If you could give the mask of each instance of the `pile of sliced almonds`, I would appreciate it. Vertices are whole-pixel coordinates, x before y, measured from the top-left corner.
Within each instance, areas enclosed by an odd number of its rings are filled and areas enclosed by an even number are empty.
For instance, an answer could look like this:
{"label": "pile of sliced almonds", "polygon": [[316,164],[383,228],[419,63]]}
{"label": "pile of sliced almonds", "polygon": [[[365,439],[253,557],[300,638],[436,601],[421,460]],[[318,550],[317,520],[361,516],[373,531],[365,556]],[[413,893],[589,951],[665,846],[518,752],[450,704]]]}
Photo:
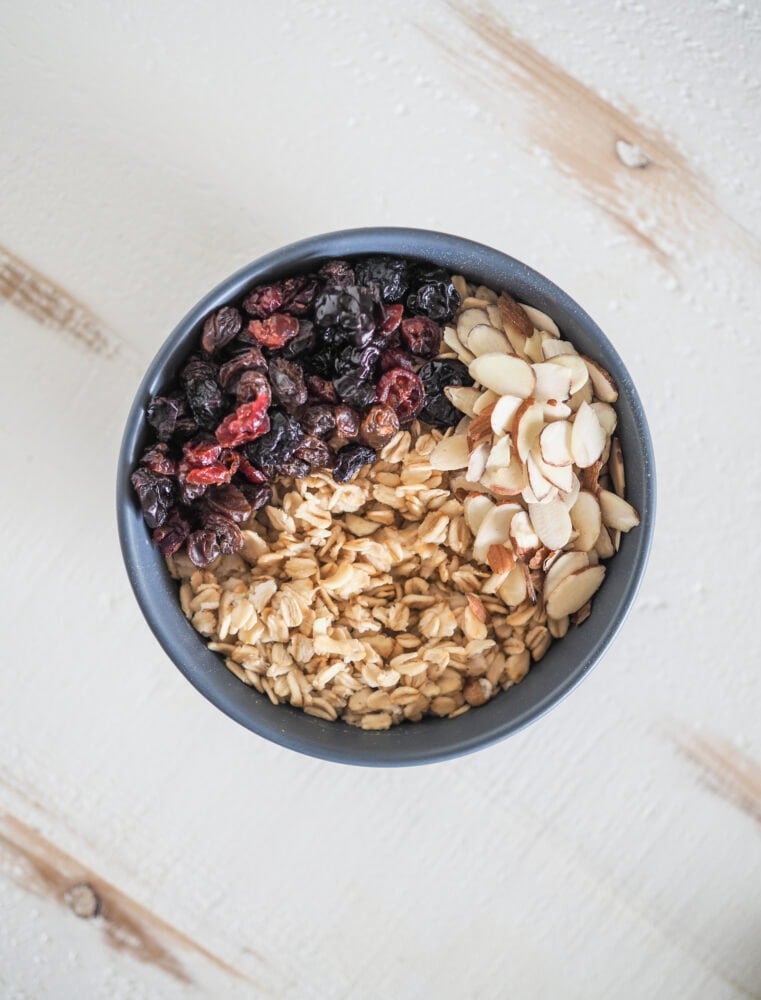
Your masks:
{"label": "pile of sliced almonds", "polygon": [[638,512],[624,499],[625,477],[621,446],[615,434],[617,386],[608,372],[561,337],[557,325],[545,313],[482,286],[475,290],[458,275],[454,280],[463,300],[453,325],[444,330],[444,341],[451,355],[465,362],[476,384],[472,387],[448,387],[447,396],[464,417],[452,433],[440,441],[431,456],[432,466],[452,473],[451,486],[469,493],[464,503],[465,519],[474,536],[473,558],[489,566],[493,574],[483,590],[497,595],[510,607],[542,597],[553,634],[563,634],[569,620],[580,622],[590,613],[590,601],[605,577],[605,567],[599,562],[615,555],[622,534],[639,524]]}

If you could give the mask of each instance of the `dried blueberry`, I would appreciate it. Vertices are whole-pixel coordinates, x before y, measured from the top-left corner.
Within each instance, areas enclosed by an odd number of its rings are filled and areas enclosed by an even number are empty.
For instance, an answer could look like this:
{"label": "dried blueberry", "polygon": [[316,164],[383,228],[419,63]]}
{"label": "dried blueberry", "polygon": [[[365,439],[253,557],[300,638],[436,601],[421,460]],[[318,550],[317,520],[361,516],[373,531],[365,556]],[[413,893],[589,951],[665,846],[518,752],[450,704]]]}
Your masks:
{"label": "dried blueberry", "polygon": [[266,373],[267,369],[267,363],[259,345],[245,347],[236,351],[231,357],[220,366],[218,374],[218,381],[223,388],[230,392],[234,392],[238,381],[244,372],[251,370]]}
{"label": "dried blueberry", "polygon": [[244,448],[245,455],[252,464],[263,471],[275,469],[283,461],[291,457],[304,437],[304,432],[297,420],[277,409],[271,409],[270,414],[270,430],[265,434]]}
{"label": "dried blueberry", "polygon": [[204,521],[204,530],[214,532],[221,554],[234,554],[242,548],[244,541],[242,533],[238,527],[229,517],[217,512],[208,512]]}
{"label": "dried blueberry", "polygon": [[456,310],[460,304],[460,297],[453,285],[450,276],[445,270],[424,265],[414,269],[412,280],[413,291],[407,298],[407,308],[414,314],[426,315],[436,322],[446,322],[452,319]]}
{"label": "dried blueberry", "polygon": [[333,383],[341,401],[353,407],[364,410],[376,401],[376,386],[371,382],[358,379],[354,372],[335,378]]}
{"label": "dried blueberry", "polygon": [[307,435],[301,443],[295,453],[296,458],[306,462],[313,468],[332,468],[335,460],[334,452],[327,443],[315,435]]}
{"label": "dried blueberry", "polygon": [[330,260],[322,265],[318,272],[318,277],[323,280],[325,284],[338,288],[356,284],[354,271],[351,265],[347,261],[341,260]]}
{"label": "dried blueberry", "polygon": [[177,508],[173,508],[162,524],[153,530],[152,540],[165,557],[177,552],[186,540],[190,532],[190,524],[180,513]]}
{"label": "dried blueberry", "polygon": [[255,485],[247,484],[241,484],[239,488],[246,498],[253,512],[258,510],[270,503],[272,499],[272,488],[268,483]]}
{"label": "dried blueberry", "polygon": [[357,444],[349,444],[341,448],[337,453],[335,466],[332,473],[335,481],[340,482],[346,482],[354,478],[362,466],[372,463],[376,460],[376,453],[372,448]]}
{"label": "dried blueberry", "polygon": [[348,406],[342,405],[334,407],[333,411],[335,422],[335,430],[338,437],[349,440],[358,436],[361,420],[359,413],[355,410]]}
{"label": "dried blueberry", "polygon": [[325,404],[317,404],[307,408],[301,418],[301,425],[307,433],[322,438],[329,438],[336,431],[336,423],[333,409]]}
{"label": "dried blueberry", "polygon": [[252,512],[252,508],[242,490],[234,485],[228,484],[220,486],[211,487],[205,494],[203,503],[208,510],[221,514],[236,522],[245,522]]}
{"label": "dried blueberry", "polygon": [[433,358],[438,355],[441,343],[441,331],[436,322],[426,316],[418,316],[404,319],[401,324],[401,340],[411,354],[421,358]]}
{"label": "dried blueberry", "polygon": [[443,391],[446,386],[469,386],[474,383],[464,363],[454,359],[429,360],[418,372],[425,392],[425,403],[420,415],[421,419],[434,426],[442,429],[456,425],[463,416],[450,402]]}
{"label": "dried blueberry", "polygon": [[384,301],[391,303],[401,303],[409,288],[409,265],[406,260],[384,256],[367,258],[355,264],[355,274],[357,283],[364,286],[375,284],[379,289]]}

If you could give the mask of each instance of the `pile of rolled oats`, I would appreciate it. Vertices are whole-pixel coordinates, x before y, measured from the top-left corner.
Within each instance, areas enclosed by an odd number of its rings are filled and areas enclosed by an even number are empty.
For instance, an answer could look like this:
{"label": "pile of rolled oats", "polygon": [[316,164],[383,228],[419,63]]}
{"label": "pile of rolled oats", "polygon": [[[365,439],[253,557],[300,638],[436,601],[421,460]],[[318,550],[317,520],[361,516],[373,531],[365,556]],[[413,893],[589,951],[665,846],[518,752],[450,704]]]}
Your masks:
{"label": "pile of rolled oats", "polygon": [[237,677],[277,703],[288,702],[323,720],[341,719],[371,731],[430,716],[454,718],[521,680],[555,640],[589,616],[592,597],[605,576],[603,561],[616,553],[621,533],[638,524],[637,512],[623,499],[625,484],[620,445],[614,436],[616,387],[607,372],[575,351],[545,314],[455,277],[463,301],[454,326],[445,329],[446,357],[458,357],[467,364],[476,385],[446,390],[451,401],[464,415],[459,426],[443,434],[418,422],[398,433],[351,483],[336,483],[328,472],[278,482],[271,504],[253,516],[243,530],[244,546],[238,554],[221,556],[211,568],[199,569],[181,551],[168,559],[171,573],[179,580],[182,610]]}

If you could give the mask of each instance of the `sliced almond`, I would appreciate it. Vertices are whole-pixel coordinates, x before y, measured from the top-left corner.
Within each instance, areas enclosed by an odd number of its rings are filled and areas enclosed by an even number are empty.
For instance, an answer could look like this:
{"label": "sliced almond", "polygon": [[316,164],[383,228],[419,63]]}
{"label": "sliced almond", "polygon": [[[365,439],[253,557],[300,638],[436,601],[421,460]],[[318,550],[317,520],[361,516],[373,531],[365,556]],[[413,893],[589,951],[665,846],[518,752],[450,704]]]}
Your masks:
{"label": "sliced almond", "polygon": [[464,474],[457,475],[451,475],[449,480],[450,488],[453,493],[478,494],[486,494],[488,490],[486,486],[481,482],[470,482]]}
{"label": "sliced almond", "polygon": [[556,340],[552,339],[543,341],[542,345],[544,357],[547,360],[563,355],[576,355],[577,352],[573,345],[564,340]]}
{"label": "sliced almond", "polygon": [[466,524],[472,533],[476,534],[484,518],[495,506],[492,500],[485,495],[468,496],[463,503],[463,513]]}
{"label": "sliced almond", "polygon": [[519,397],[510,395],[499,397],[491,413],[491,426],[494,433],[498,435],[503,435],[509,432],[512,427],[514,420],[516,414],[525,401]]}
{"label": "sliced almond", "polygon": [[599,459],[606,444],[606,435],[594,411],[587,402],[583,402],[577,412],[572,427],[571,449],[575,463],[580,468],[585,468],[591,465]]}
{"label": "sliced almond", "polygon": [[498,299],[498,296],[496,292],[484,285],[480,285],[475,289],[475,294],[482,299],[486,300],[490,303],[496,303]]}
{"label": "sliced almond", "polygon": [[508,466],[510,463],[512,455],[512,439],[508,436],[503,436],[496,441],[492,446],[486,464],[486,468],[498,468]]}
{"label": "sliced almond", "polygon": [[547,363],[559,365],[570,370],[571,374],[570,395],[574,394],[588,382],[589,378],[588,368],[581,357],[577,355],[565,354],[560,354],[555,357],[547,361]]}
{"label": "sliced almond", "polygon": [[537,594],[532,576],[527,565],[523,562],[519,562],[518,565],[521,569],[523,573],[526,585],[526,590],[527,598],[533,606],[537,603]]}
{"label": "sliced almond", "polygon": [[614,530],[610,532],[610,534],[612,543],[616,552],[620,551],[619,550],[621,538],[622,533],[621,530]]}
{"label": "sliced almond", "polygon": [[499,395],[513,395],[525,398],[531,395],[536,381],[533,370],[528,363],[513,355],[497,353],[488,353],[476,358],[469,364],[469,371],[472,378],[485,388],[491,389]]}
{"label": "sliced almond", "polygon": [[510,524],[510,535],[513,551],[519,559],[530,553],[534,553],[540,544],[539,538],[535,532],[527,513],[521,510],[514,515]]}
{"label": "sliced almond", "polygon": [[[559,493],[558,488],[550,484],[550,489],[540,497],[536,495],[528,481],[521,493],[522,500],[528,505],[534,504],[536,505],[545,504],[556,499]],[[529,467],[526,465],[527,473]]]}
{"label": "sliced almond", "polygon": [[478,399],[474,404],[473,409],[476,416],[478,415],[486,409],[495,405],[501,397],[499,395],[491,390],[487,389],[481,393]]}
{"label": "sliced almond", "polygon": [[513,455],[509,466],[499,468],[487,469],[482,478],[483,483],[492,494],[501,497],[505,496],[509,497],[519,495],[527,484],[527,475],[525,466],[520,460],[517,455]]}
{"label": "sliced almond", "polygon": [[496,592],[505,605],[512,607],[516,607],[524,602],[527,595],[526,580],[522,569],[520,565],[516,564],[509,572],[505,581]]}
{"label": "sliced almond", "polygon": [[482,308],[466,309],[460,312],[456,320],[456,327],[457,335],[463,345],[468,349],[468,338],[471,331],[474,327],[480,324],[488,324],[489,320],[488,313]]}
{"label": "sliced almond", "polygon": [[504,333],[487,324],[478,324],[471,330],[467,340],[467,348],[477,357],[484,354],[495,353],[513,353]]}
{"label": "sliced almond", "polygon": [[523,303],[518,303],[531,321],[533,328],[550,332],[555,337],[559,337],[560,333],[559,329],[554,321],[548,315],[537,308]]}
{"label": "sliced almond", "polygon": [[535,330],[531,337],[527,338],[524,344],[524,351],[529,361],[536,363],[543,363],[544,357],[542,346],[542,340],[543,336],[541,331]]}
{"label": "sliced almond", "polygon": [[549,465],[560,466],[571,466],[573,459],[571,447],[573,426],[569,421],[555,421],[545,426],[541,432],[539,439],[539,445],[543,461]]}
{"label": "sliced almond", "polygon": [[532,337],[534,326],[526,311],[506,292],[501,292],[497,302],[504,330],[512,329],[526,337]]}
{"label": "sliced almond", "polygon": [[595,548],[593,548],[587,552],[589,559],[590,565],[599,565],[599,556]]}
{"label": "sliced almond", "polygon": [[489,549],[492,545],[510,545],[510,524],[513,518],[521,509],[517,504],[509,503],[496,506],[486,514],[481,523],[476,534],[473,545],[473,559],[480,563],[486,563]]}
{"label": "sliced almond", "polygon": [[[504,545],[496,544],[489,547],[487,554],[487,562],[493,574],[504,577],[515,565],[515,557],[512,551]],[[495,590],[502,584],[500,583]]]}
{"label": "sliced almond", "polygon": [[611,443],[608,467],[613,486],[615,491],[620,497],[624,497],[625,493],[625,474],[622,450],[618,437],[611,439]]}
{"label": "sliced almond", "polygon": [[470,455],[467,466],[466,475],[469,481],[477,482],[480,481],[484,473],[491,448],[491,441],[483,441],[473,449]]}
{"label": "sliced almond", "polygon": [[554,618],[560,618],[564,616],[573,614],[581,609],[590,599],[599,588],[603,581],[605,574],[605,566],[591,566],[566,577],[555,587],[549,595],[546,602],[546,610],[548,615]]}
{"label": "sliced almond", "polygon": [[562,366],[549,362],[541,362],[532,365],[536,379],[533,395],[538,402],[545,402],[551,399],[556,401],[564,401],[572,394],[570,389],[572,377],[572,372]]}
{"label": "sliced almond", "polygon": [[602,366],[592,359],[585,355],[581,355],[588,369],[594,392],[598,400],[608,403],[615,403],[618,398],[618,390],[614,379]]}
{"label": "sliced almond", "polygon": [[539,451],[535,450],[532,454],[532,457],[543,477],[560,491],[566,492],[570,492],[573,487],[574,474],[572,465],[556,466],[544,462]]}
{"label": "sliced almond", "polygon": [[593,392],[591,382],[587,381],[583,386],[569,397],[567,404],[572,411],[577,412],[582,403],[591,404],[593,399]]}
{"label": "sliced almond", "polygon": [[434,448],[430,455],[429,461],[433,468],[444,471],[452,471],[466,468],[469,460],[469,453],[467,437],[462,434],[443,438]]}
{"label": "sliced almond", "polygon": [[494,303],[490,303],[486,309],[489,319],[490,325],[502,331],[503,327],[499,308],[495,301]]}
{"label": "sliced almond", "polygon": [[602,402],[596,401],[590,404],[607,436],[611,436],[615,430],[617,423],[617,415],[615,410],[610,404]]}
{"label": "sliced almond", "polygon": [[[556,485],[546,478],[533,453],[529,453],[526,463],[529,485],[534,495],[539,502],[545,501]],[[570,467],[567,472],[571,472]]]}
{"label": "sliced almond", "polygon": [[599,478],[604,462],[600,459],[587,468],[583,469],[580,479],[582,489],[588,491],[596,496],[599,492],[600,487]]}
{"label": "sliced almond", "polygon": [[470,286],[463,275],[458,274],[452,276],[452,282],[462,301],[469,296],[471,292]]}
{"label": "sliced almond", "polygon": [[571,416],[572,412],[570,408],[566,402],[562,402],[555,400],[548,400],[543,404],[544,408],[545,421],[550,422],[558,420],[566,419]]}
{"label": "sliced almond", "polygon": [[476,357],[464,346],[458,337],[454,327],[448,326],[444,329],[443,338],[444,342],[449,348],[455,352],[460,360],[467,365]]}
{"label": "sliced almond", "polygon": [[487,409],[480,413],[470,421],[467,431],[468,446],[471,452],[480,444],[485,441],[491,442],[492,433],[491,426],[490,411]]}
{"label": "sliced almond", "polygon": [[544,425],[544,414],[543,407],[540,403],[536,403],[532,398],[527,398],[516,413],[511,431],[518,455],[522,461],[526,462],[528,456],[538,439]]}
{"label": "sliced almond", "polygon": [[548,503],[542,504],[529,504],[529,515],[533,526],[542,543],[551,549],[563,548],[569,541],[573,529],[569,514],[564,505],[558,498]]}
{"label": "sliced almond", "polygon": [[475,413],[473,408],[476,402],[481,397],[479,391],[471,387],[463,386],[445,386],[444,391],[445,395],[456,409],[469,416],[474,417]]}
{"label": "sliced almond", "polygon": [[455,435],[463,435],[467,436],[472,423],[472,419],[466,415],[464,415],[455,427],[454,432]]}
{"label": "sliced almond", "polygon": [[581,490],[573,506],[570,510],[570,516],[572,524],[577,536],[573,543],[573,549],[587,552],[595,546],[602,526],[600,505],[592,493]]}
{"label": "sliced almond", "polygon": [[601,559],[606,559],[611,558],[615,553],[615,549],[610,534],[605,526],[602,526],[597,540],[595,544],[595,550]]}
{"label": "sliced almond", "polygon": [[639,515],[633,506],[613,492],[603,489],[599,492],[599,501],[602,514],[602,520],[606,527],[617,531],[626,532],[639,525],[640,521]]}
{"label": "sliced almond", "polygon": [[563,491],[559,494],[559,498],[568,511],[572,507],[576,500],[580,491],[580,482],[578,477],[573,473],[571,489],[567,491]]}
{"label": "sliced almond", "polygon": [[486,611],[482,602],[475,594],[467,594],[466,597],[471,611],[476,619],[483,624],[487,619]]}
{"label": "sliced almond", "polygon": [[554,562],[546,574],[544,584],[544,595],[546,599],[554,588],[567,576],[580,571],[588,567],[589,561],[586,552],[564,552]]}
{"label": "sliced almond", "polygon": [[462,300],[460,308],[464,310],[471,308],[479,308],[486,309],[490,303],[489,300],[482,297],[477,294],[474,296],[468,296]]}

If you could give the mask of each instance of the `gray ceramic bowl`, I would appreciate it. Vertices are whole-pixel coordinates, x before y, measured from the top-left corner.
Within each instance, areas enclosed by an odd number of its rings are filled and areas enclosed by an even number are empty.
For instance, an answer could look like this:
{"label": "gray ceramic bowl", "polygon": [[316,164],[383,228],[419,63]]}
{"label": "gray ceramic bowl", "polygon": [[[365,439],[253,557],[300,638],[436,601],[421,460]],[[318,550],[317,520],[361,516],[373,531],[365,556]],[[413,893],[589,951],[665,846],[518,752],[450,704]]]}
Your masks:
{"label": "gray ceramic bowl", "polygon": [[[635,597],[644,572],[653,533],[656,491],[652,445],[641,403],[627,371],[608,339],[576,302],[536,271],[497,250],[451,235],[401,228],[368,228],[326,234],[303,240],[262,257],[223,281],[190,311],[160,348],[137,391],[127,422],[118,464],[117,507],[120,538],[129,579],[148,624],[170,658],[203,695],[235,721],[271,741],[306,754],[338,762],[372,766],[414,765],[446,759],[482,748],[524,728],[567,695],[601,657],[618,632]],[[429,719],[378,733],[365,732],[344,723],[327,723],[288,706],[276,706],[234,677],[189,624],[178,605],[177,587],[149,538],[128,480],[145,444],[147,432],[144,410],[149,398],[167,384],[196,343],[202,321],[210,311],[241,295],[249,286],[314,268],[326,259],[379,252],[425,259],[496,289],[505,288],[517,298],[542,309],[556,320],[564,336],[610,371],[620,387],[618,431],[626,460],[628,499],[641,513],[642,525],[624,537],[586,623],[556,643],[520,685],[500,694],[486,705],[453,720]]]}

